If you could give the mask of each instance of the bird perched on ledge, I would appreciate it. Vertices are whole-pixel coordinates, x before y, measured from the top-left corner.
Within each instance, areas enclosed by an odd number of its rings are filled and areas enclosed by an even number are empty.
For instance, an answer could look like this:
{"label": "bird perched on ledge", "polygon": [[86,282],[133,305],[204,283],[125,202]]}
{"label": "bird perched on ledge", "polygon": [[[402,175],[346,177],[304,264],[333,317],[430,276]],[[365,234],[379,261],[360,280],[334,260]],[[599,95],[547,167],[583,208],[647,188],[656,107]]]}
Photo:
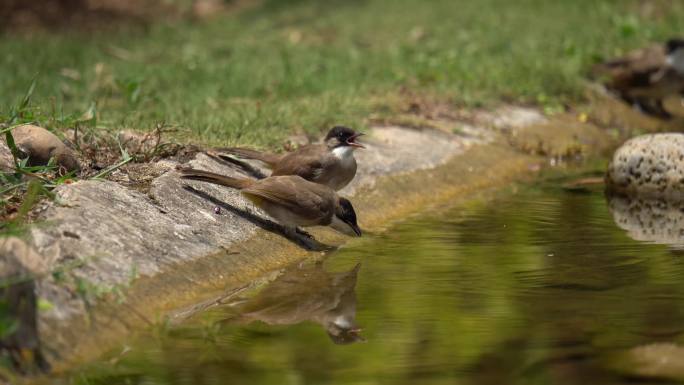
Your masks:
{"label": "bird perched on ledge", "polygon": [[[327,134],[323,143],[306,145],[292,152],[283,155],[268,153],[246,148],[229,148],[216,150],[243,158],[259,160],[272,170],[271,176],[297,175],[309,181],[328,186],[337,191],[349,184],[356,174],[357,166],[354,151],[358,148],[365,148],[355,140],[363,134],[345,126],[334,126]],[[215,155],[225,159],[226,155],[218,153]]]}
{"label": "bird perched on ledge", "polygon": [[670,95],[681,95],[684,91],[684,39],[670,39],[663,45],[652,46],[631,52],[623,57],[615,59],[596,65],[593,69],[593,74],[600,79],[604,80],[607,88],[615,92],[626,102],[641,109],[644,113],[666,119],[671,118],[671,114],[663,107],[663,100]]}
{"label": "bird perched on ledge", "polygon": [[296,175],[280,176],[273,176],[258,180],[231,177],[192,168],[178,168],[181,178],[202,181],[238,189],[247,198],[281,224],[291,236],[300,231],[297,227],[320,226],[329,226],[338,231],[348,235],[361,236],[362,232],[357,223],[356,213],[350,201],[337,195],[335,191],[326,186],[308,181]]}

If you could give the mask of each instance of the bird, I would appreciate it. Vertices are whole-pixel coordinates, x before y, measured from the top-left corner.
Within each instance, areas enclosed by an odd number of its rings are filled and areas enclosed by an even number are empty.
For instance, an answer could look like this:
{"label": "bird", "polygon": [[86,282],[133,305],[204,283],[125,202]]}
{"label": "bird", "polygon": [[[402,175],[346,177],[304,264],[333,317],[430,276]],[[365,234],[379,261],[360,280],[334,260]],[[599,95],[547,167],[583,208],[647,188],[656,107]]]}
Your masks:
{"label": "bird", "polygon": [[340,272],[329,272],[324,269],[322,263],[316,263],[309,266],[299,266],[287,270],[252,298],[237,303],[236,310],[239,315],[223,320],[224,323],[248,324],[255,321],[260,321],[269,325],[293,325],[308,321],[321,325],[325,330],[332,342],[336,344],[347,344],[366,341],[360,334],[361,329],[356,322],[356,301],[355,288],[361,263],[357,263],[351,270]]}
{"label": "bird", "polygon": [[607,61],[594,66],[593,71],[594,75],[605,82],[607,88],[615,92],[627,103],[637,107],[646,114],[669,120],[673,116],[663,107],[663,100],[670,95],[684,95],[684,39],[678,38],[671,38],[664,44],[659,44],[633,51],[622,57]]}
{"label": "bird", "polygon": [[340,190],[349,184],[353,179],[356,173],[357,165],[354,155],[355,150],[364,146],[355,140],[363,134],[344,126],[336,126],[331,128],[324,139],[323,143],[305,145],[292,152],[284,154],[276,154],[245,148],[229,148],[219,149],[213,153],[226,160],[226,155],[219,152],[224,152],[241,158],[259,160],[272,170],[271,176],[297,175],[309,181],[327,186],[336,191]]}
{"label": "bird", "polygon": [[328,226],[344,234],[352,236],[361,236],[362,232],[358,225],[355,211],[350,201],[343,197],[338,196],[336,192],[329,187],[308,181],[296,175],[271,176],[259,180],[226,176],[206,171],[185,167],[178,167],[182,179],[202,181],[237,189],[256,206],[262,209],[271,217],[281,224],[288,235],[294,236],[298,233],[310,238],[311,236],[297,227],[322,226]]}

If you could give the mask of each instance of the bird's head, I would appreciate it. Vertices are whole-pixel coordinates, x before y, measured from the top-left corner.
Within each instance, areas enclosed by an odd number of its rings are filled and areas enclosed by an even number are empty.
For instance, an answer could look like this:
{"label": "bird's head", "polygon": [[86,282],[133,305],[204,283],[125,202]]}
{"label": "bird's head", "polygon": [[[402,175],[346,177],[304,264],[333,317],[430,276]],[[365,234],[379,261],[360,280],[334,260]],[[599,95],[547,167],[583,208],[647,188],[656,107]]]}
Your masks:
{"label": "bird's head", "polygon": [[683,49],[684,49],[684,39],[680,38],[671,38],[673,39],[669,39],[666,43],[666,52],[667,54],[671,54],[678,50]]}
{"label": "bird's head", "polygon": [[355,211],[351,203],[348,199],[340,197],[336,206],[331,225],[332,228],[345,234],[352,236],[361,236],[362,232],[357,223],[357,219]]}
{"label": "bird's head", "polygon": [[352,148],[364,148],[364,146],[356,141],[357,138],[363,135],[362,133],[358,133],[353,129],[348,127],[342,126],[336,126],[331,128],[325,138],[325,143],[331,148],[335,148],[339,147],[348,146]]}
{"label": "bird's head", "polygon": [[674,39],[669,39],[666,43],[667,63],[677,71],[680,75],[684,76],[684,39],[678,38],[672,38]]}
{"label": "bird's head", "polygon": [[336,344],[341,345],[351,344],[357,342],[365,342],[366,340],[360,335],[362,329],[354,324],[349,324],[336,322],[332,322],[326,325],[326,331],[331,340]]}

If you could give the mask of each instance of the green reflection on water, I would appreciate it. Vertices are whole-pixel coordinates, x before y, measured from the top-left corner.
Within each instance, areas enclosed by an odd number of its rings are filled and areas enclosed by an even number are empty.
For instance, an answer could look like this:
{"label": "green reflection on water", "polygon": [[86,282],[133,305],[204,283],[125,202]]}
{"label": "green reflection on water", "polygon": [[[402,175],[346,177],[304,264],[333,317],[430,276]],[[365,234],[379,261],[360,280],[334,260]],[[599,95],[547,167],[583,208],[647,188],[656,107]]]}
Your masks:
{"label": "green reflection on water", "polygon": [[[69,380],[76,384],[417,384],[467,383],[488,384],[549,384],[621,383],[628,380],[611,369],[610,356],[641,344],[663,341],[681,342],[684,296],[684,264],[671,248],[634,241],[615,225],[601,191],[580,194],[564,191],[549,184],[435,215],[410,220],[382,234],[369,237],[329,256],[322,265],[296,266],[260,292],[210,310],[177,327],[158,329],[131,345],[126,353],[84,368]],[[347,331],[360,326],[364,342],[336,344],[331,336],[331,321],[347,325]]]}

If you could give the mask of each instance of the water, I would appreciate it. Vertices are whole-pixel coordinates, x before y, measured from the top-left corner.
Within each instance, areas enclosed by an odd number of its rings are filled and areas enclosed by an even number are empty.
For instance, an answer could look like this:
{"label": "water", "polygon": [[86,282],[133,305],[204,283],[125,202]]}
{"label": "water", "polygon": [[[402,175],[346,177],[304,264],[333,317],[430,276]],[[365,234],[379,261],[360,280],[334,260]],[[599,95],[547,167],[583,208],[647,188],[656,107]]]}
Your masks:
{"label": "water", "polygon": [[[158,327],[100,361],[74,372],[69,382],[81,384],[561,384],[608,384],[682,377],[684,355],[676,343],[681,342],[684,329],[684,265],[678,247],[633,240],[616,222],[600,189],[567,191],[554,181],[488,200],[409,220],[380,235],[371,235],[329,256],[322,262],[294,266],[260,292],[244,293],[177,326]],[[644,219],[644,212],[623,201],[611,205],[627,211],[615,214],[626,228],[630,222],[623,215]],[[664,214],[660,212],[653,215],[657,226]],[[664,366],[651,362],[656,361],[668,360]],[[649,232],[656,240],[658,229]]]}

